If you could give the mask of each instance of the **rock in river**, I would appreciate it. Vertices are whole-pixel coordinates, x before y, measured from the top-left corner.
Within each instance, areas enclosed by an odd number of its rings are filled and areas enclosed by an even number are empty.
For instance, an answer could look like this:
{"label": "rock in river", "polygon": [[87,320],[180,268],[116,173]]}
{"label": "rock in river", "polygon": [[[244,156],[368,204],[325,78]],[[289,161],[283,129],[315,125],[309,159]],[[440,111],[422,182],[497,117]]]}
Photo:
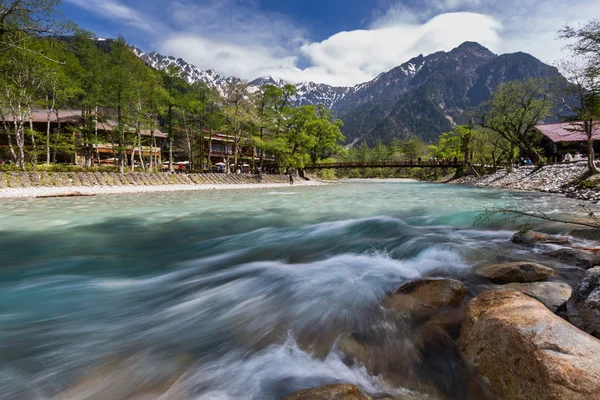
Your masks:
{"label": "rock in river", "polygon": [[570,321],[583,330],[599,338],[600,338],[600,270],[595,270],[588,273],[575,290],[573,295],[569,300],[567,304],[567,309]]}
{"label": "rock in river", "polygon": [[543,255],[557,260],[565,264],[570,264],[568,265],[584,268],[591,268],[597,265],[600,265],[600,257],[592,252],[579,249],[568,248],[564,248],[551,252],[543,253]]}
{"label": "rock in river", "polygon": [[588,335],[554,314],[538,301],[521,293],[510,290],[491,290],[483,293],[469,303],[463,321],[459,343],[461,354],[466,363],[488,382],[493,390],[503,398],[531,400],[543,399],[596,400],[600,399],[600,340]]}
{"label": "rock in river", "polygon": [[512,238],[512,242],[518,244],[528,244],[528,245],[537,243],[548,244],[569,244],[569,239],[566,237],[557,236],[531,231],[525,232],[517,232]]}
{"label": "rock in river", "polygon": [[542,281],[557,274],[553,269],[537,263],[529,262],[514,262],[510,263],[498,264],[490,265],[480,268],[476,272],[477,274],[490,280],[495,283],[522,283]]}
{"label": "rock in river", "polygon": [[387,308],[392,308],[404,313],[417,313],[442,307],[451,307],[459,305],[464,298],[467,292],[467,288],[462,282],[451,279],[442,279],[424,278],[408,282],[401,287],[383,302]]}
{"label": "rock in river", "polygon": [[370,400],[370,397],[361,392],[359,388],[350,384],[331,384],[326,386],[310,389],[306,389],[298,391],[284,398],[284,400]]}
{"label": "rock in river", "polygon": [[555,312],[568,301],[572,293],[572,288],[567,283],[561,282],[535,282],[531,283],[513,283],[502,286],[504,288],[518,291],[527,295],[541,302],[553,312]]}

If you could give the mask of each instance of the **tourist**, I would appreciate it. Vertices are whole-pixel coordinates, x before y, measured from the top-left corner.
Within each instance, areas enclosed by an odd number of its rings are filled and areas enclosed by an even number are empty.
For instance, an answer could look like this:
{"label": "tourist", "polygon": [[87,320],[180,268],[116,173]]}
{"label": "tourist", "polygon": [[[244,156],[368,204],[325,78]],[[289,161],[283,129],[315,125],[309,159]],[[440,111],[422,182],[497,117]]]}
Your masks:
{"label": "tourist", "polygon": [[418,164],[420,165],[422,161],[421,157],[418,157]]}
{"label": "tourist", "polygon": [[582,161],[583,159],[582,155],[578,152],[577,151],[574,157],[574,161]]}
{"label": "tourist", "polygon": [[458,158],[455,156],[453,160],[454,165],[458,165]]}
{"label": "tourist", "polygon": [[569,152],[565,154],[563,161],[566,162],[572,162],[573,160],[573,156],[569,153],[571,152]]}
{"label": "tourist", "polygon": [[292,173],[290,173],[289,178],[290,185],[293,185],[294,181]]}
{"label": "tourist", "polygon": [[179,173],[182,174],[183,174],[184,170],[184,166],[183,164],[179,164]]}

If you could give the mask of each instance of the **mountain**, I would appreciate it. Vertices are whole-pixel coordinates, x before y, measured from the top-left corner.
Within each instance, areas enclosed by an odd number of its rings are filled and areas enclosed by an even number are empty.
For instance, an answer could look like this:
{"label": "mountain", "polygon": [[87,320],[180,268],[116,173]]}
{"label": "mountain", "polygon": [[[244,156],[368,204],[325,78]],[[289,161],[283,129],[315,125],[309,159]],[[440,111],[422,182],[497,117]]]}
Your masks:
{"label": "mountain", "polygon": [[367,88],[356,92],[348,96],[334,106],[335,114],[345,122],[344,133],[348,143],[365,140],[372,145],[379,139],[386,143],[395,138],[404,140],[416,135],[427,142],[435,142],[441,133],[451,130],[455,125],[468,123],[467,110],[489,99],[492,93],[504,82],[539,77],[560,77],[558,70],[545,64],[528,54],[520,53],[497,55],[477,43],[467,42],[448,52],[438,52],[425,57],[421,55],[394,69],[377,77]]}
{"label": "mountain", "polygon": [[[419,55],[391,70],[381,74],[371,81],[351,87],[338,87],[310,82],[295,83],[299,93],[294,100],[294,106],[322,103],[331,108],[344,122],[343,132],[348,144],[364,141],[372,145],[381,139],[385,144],[395,138],[403,140],[417,136],[428,142],[435,142],[441,133],[451,130],[455,125],[468,123],[466,111],[489,99],[493,92],[504,82],[539,77],[560,77],[558,70],[525,53],[497,55],[478,43],[466,42],[448,52],[440,51],[427,56]],[[179,58],[164,56],[155,52],[145,53],[134,47],[133,52],[150,66],[157,69],[165,69],[170,65],[178,66],[189,83],[201,81],[223,93],[224,87],[235,78],[222,76],[211,70],[203,71]],[[265,77],[249,82],[254,92],[264,85],[269,84],[281,87],[289,82],[273,77]]]}

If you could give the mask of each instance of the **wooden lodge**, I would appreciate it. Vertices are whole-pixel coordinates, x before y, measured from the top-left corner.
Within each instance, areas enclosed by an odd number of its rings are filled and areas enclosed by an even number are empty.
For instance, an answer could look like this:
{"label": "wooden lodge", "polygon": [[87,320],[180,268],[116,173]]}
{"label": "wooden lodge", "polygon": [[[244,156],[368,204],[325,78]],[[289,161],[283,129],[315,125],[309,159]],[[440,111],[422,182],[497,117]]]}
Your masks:
{"label": "wooden lodge", "polygon": [[[580,126],[576,123],[562,122],[563,123],[540,124],[535,127],[542,135],[542,145],[545,154],[549,162],[559,162],[563,161],[566,154],[569,153],[572,155],[578,152],[586,157],[588,150],[588,139],[586,133],[582,131]],[[600,121],[595,122],[593,135],[594,143],[594,150],[597,155],[600,151]]]}
{"label": "wooden lodge", "polygon": [[[66,109],[50,113],[50,130],[51,140],[60,135],[75,135],[75,151],[68,154],[59,152],[53,157],[53,161],[61,163],[72,163],[78,165],[85,165],[86,153],[91,155],[94,164],[108,165],[117,164],[119,141],[116,121],[110,119],[109,113],[104,111],[99,112],[93,122],[94,136],[97,130],[98,143],[91,143],[87,149],[82,140],[82,129],[84,122],[81,110],[72,110]],[[158,164],[161,162],[163,145],[168,135],[157,129],[152,132],[146,129],[141,131],[142,147],[132,144],[137,142],[137,136],[134,129],[129,128],[126,134],[126,142],[124,148],[124,153],[127,158],[127,165],[131,165],[131,156],[134,155],[137,162],[141,153],[146,163],[150,161],[151,155],[153,161]],[[0,159],[9,160],[9,143],[5,127],[10,128],[13,122],[8,116],[0,128]],[[33,130],[45,133],[48,128],[48,113],[44,110],[34,110],[31,117]],[[26,137],[26,147],[31,150],[32,146],[30,139]],[[39,148],[45,147],[45,142],[38,143]],[[13,148],[16,148],[14,137],[12,141]],[[29,129],[29,119],[24,126]],[[154,144],[151,140],[154,133]]]}

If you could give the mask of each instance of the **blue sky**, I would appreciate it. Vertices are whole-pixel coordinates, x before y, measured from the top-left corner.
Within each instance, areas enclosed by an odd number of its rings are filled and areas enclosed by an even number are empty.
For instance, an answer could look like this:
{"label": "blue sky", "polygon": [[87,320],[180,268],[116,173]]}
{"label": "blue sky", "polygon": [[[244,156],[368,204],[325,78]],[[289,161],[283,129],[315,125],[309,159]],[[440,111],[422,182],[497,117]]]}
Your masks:
{"label": "blue sky", "polygon": [[308,80],[336,85],[351,85],[367,81],[421,53],[426,54],[441,50],[448,51],[466,40],[477,41],[497,53],[526,51],[548,63],[558,61],[565,43],[557,39],[557,30],[566,23],[577,25],[600,16],[598,0],[272,0],[63,0],[65,16],[101,37],[115,37],[121,34],[132,44],[148,52],[154,50],[166,55],[181,57],[203,69],[214,69],[221,74],[249,79],[270,75],[292,81]]}

